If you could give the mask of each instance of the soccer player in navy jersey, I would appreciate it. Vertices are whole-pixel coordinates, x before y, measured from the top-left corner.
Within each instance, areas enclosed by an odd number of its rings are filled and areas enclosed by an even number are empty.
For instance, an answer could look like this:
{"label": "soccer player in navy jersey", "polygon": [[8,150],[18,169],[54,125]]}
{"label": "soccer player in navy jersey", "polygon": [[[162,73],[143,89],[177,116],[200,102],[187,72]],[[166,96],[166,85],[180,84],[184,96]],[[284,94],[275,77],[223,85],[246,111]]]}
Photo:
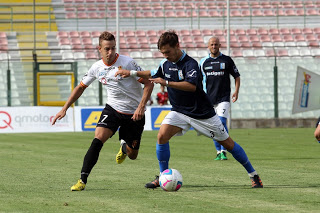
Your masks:
{"label": "soccer player in navy jersey", "polygon": [[[235,80],[235,90],[232,96],[232,102],[234,102],[238,99],[238,95],[240,86],[240,75],[236,66],[232,58],[221,53],[220,50],[221,45],[218,37],[211,37],[208,42],[208,48],[210,52],[207,56],[201,59],[199,65],[201,70],[203,74],[203,86],[205,91],[209,96],[209,98],[226,130],[228,132],[227,124],[227,120],[229,116],[231,87],[230,89],[230,75],[232,75]],[[213,160],[227,160],[226,151],[225,147],[215,140],[214,139],[214,143],[217,151],[217,157]]]}
{"label": "soccer player in navy jersey", "polygon": [[[169,144],[169,140],[175,135],[179,136],[184,134],[192,127],[200,134],[204,135],[210,138],[215,139],[225,147],[234,157],[238,162],[242,164],[247,171],[252,183],[252,188],[264,188],[260,178],[250,162],[245,152],[242,147],[231,139],[228,134],[216,113],[207,94],[203,90],[202,82],[203,78],[197,62],[180,49],[179,40],[177,34],[173,31],[167,31],[161,35],[158,41],[158,48],[165,58],[156,70],[144,71],[140,71],[119,69],[115,74],[123,77],[136,76],[149,79],[152,82],[166,86],[169,94],[169,98],[172,108],[161,124],[157,139],[156,151],[160,169],[160,173],[169,168],[170,151]],[[145,185],[146,188],[155,188],[159,187],[159,176],[156,176],[155,180]]]}
{"label": "soccer player in navy jersey", "polygon": [[317,139],[320,144],[320,116],[319,118],[316,125],[316,129],[314,133],[315,138]]}

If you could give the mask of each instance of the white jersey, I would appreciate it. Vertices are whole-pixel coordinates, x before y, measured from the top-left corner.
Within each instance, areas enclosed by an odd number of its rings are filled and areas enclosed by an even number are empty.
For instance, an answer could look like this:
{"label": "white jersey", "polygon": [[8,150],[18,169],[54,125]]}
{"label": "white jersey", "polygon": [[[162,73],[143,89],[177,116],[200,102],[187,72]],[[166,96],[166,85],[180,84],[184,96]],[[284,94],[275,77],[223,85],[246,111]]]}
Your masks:
{"label": "white jersey", "polygon": [[85,87],[88,87],[94,80],[98,79],[104,86],[107,92],[108,97],[107,104],[109,105],[117,111],[128,114],[133,114],[137,108],[142,98],[143,90],[140,83],[142,79],[138,77],[134,77],[122,78],[119,76],[115,77],[115,74],[120,66],[122,69],[131,70],[141,71],[141,67],[131,58],[123,55],[116,54],[116,58],[112,64],[110,65],[105,64],[102,59],[94,63],[89,70],[84,76],[80,84]]}

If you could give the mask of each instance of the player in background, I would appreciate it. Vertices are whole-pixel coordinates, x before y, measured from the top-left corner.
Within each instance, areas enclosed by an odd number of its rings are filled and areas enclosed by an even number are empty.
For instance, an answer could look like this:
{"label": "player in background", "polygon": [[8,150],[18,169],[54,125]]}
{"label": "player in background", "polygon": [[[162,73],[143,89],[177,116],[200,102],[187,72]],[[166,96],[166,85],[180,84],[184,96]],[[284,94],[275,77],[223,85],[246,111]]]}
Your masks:
{"label": "player in background", "polygon": [[157,95],[157,101],[160,106],[167,105],[168,105],[168,92],[165,91],[165,86],[161,85],[160,86],[161,92],[158,92]]}
{"label": "player in background", "polygon": [[[158,41],[158,48],[165,58],[160,64],[158,69],[138,72],[133,70],[132,71],[120,69],[116,74],[122,77],[137,76],[146,78],[153,82],[167,87],[169,95],[169,100],[173,108],[164,119],[160,127],[157,138],[156,151],[160,169],[160,174],[169,167],[170,152],[169,141],[173,136],[183,135],[192,127],[200,134],[216,140],[223,145],[246,170],[252,182],[252,188],[264,188],[259,176],[251,164],[245,152],[242,147],[230,138],[221,121],[215,112],[208,95],[204,92],[202,84],[203,77],[198,65],[197,61],[192,58],[180,49],[179,40],[177,34],[173,31],[169,31],[162,34]],[[155,180],[145,185],[146,188],[155,188],[159,187],[159,176],[156,176]]]}
{"label": "player in background", "polygon": [[[221,45],[218,37],[211,37],[208,42],[209,55],[201,59],[199,65],[201,70],[203,74],[203,83],[205,92],[209,95],[209,98],[216,112],[228,133],[227,120],[229,116],[230,102],[230,95],[231,91],[230,84],[230,75],[232,75],[235,80],[235,90],[232,96],[232,102],[237,102],[240,85],[240,75],[236,66],[232,58],[221,53],[220,50]],[[214,139],[214,143],[217,151],[217,157],[213,160],[227,160],[226,152],[226,148],[215,140]]]}
{"label": "player in background", "polygon": [[319,118],[316,125],[316,129],[314,133],[315,138],[317,139],[320,144],[320,116]]}
{"label": "player in background", "polygon": [[[104,85],[108,95],[108,100],[99,120],[96,127],[94,138],[84,158],[80,178],[76,184],[71,187],[71,191],[80,191],[85,189],[88,177],[91,171],[98,159],[100,151],[103,145],[108,139],[114,135],[119,127],[119,139],[121,142],[120,152],[116,155],[116,162],[119,164],[123,162],[127,156],[133,160],[137,158],[140,145],[141,136],[144,128],[145,120],[145,108],[153,89],[153,84],[149,81],[145,79],[137,77],[124,78],[115,77],[115,73],[121,68],[140,71],[141,69],[132,58],[116,53],[116,43],[114,35],[105,31],[99,36],[99,52],[101,53],[102,59],[94,63],[85,75],[79,85],[74,89],[61,111],[57,113],[52,123],[53,126],[57,119],[62,119],[66,114],[67,109],[82,95],[84,91],[93,81],[97,80]],[[145,85],[143,90],[140,83]]]}

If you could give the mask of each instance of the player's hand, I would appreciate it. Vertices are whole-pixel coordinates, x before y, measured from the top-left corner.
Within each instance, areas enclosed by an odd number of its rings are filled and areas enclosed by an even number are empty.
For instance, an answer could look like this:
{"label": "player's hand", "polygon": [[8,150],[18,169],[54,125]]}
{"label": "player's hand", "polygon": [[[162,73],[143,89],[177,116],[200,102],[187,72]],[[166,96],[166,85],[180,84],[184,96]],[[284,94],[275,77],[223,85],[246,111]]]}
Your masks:
{"label": "player's hand", "polygon": [[115,77],[117,77],[117,75],[120,75],[120,77],[125,78],[130,76],[130,71],[129,70],[125,70],[120,68],[119,69],[115,74]]}
{"label": "player's hand", "polygon": [[133,122],[134,121],[137,121],[142,119],[144,115],[144,108],[141,108],[139,105],[132,117]]}
{"label": "player's hand", "polygon": [[52,124],[53,126],[55,124],[57,120],[61,120],[64,116],[65,118],[66,112],[65,110],[61,110],[60,112],[56,114],[55,118],[53,119]]}
{"label": "player's hand", "polygon": [[153,83],[160,84],[163,86],[166,86],[166,82],[165,79],[161,78],[152,78],[148,79]]}
{"label": "player's hand", "polygon": [[238,97],[238,93],[233,93],[232,97],[232,101],[233,103],[237,101]]}

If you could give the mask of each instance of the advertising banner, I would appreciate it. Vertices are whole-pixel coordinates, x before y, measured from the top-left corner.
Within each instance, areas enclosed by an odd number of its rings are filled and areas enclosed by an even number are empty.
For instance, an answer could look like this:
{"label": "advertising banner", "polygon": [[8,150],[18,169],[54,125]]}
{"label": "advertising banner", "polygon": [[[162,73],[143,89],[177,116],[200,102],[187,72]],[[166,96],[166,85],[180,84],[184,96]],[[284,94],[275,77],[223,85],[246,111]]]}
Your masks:
{"label": "advertising banner", "polygon": [[74,131],[74,125],[73,108],[68,109],[66,116],[62,120],[57,120],[56,124],[52,126],[51,123],[54,117],[61,109],[61,107],[44,107],[39,106],[35,107],[0,107],[0,133],[12,133],[35,132],[70,132]]}
{"label": "advertising banner", "polygon": [[296,83],[295,88],[294,99],[293,103],[292,114],[296,113],[303,112],[320,109],[320,75],[298,66],[297,71]]}

